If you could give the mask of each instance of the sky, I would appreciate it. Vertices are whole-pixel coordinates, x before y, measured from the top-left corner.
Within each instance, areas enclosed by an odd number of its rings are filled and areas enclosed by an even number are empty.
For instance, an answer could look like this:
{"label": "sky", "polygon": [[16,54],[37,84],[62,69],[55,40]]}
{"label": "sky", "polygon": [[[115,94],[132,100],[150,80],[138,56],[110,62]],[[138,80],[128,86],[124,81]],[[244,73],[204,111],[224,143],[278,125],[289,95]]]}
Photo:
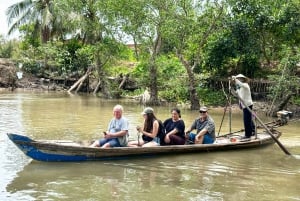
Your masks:
{"label": "sky", "polygon": [[[7,9],[9,6],[14,4],[15,3],[22,1],[23,0],[0,0],[0,23],[1,27],[0,30],[0,34],[6,37],[7,36],[8,28],[7,18],[5,13]],[[11,37],[16,37],[17,34],[13,34],[15,35]]]}
{"label": "sky", "polygon": [[[0,0],[0,34],[4,36],[7,39],[11,39],[18,38],[19,35],[18,32],[14,32],[13,35],[8,37],[7,34],[9,28],[8,26],[6,14],[5,14],[8,7],[18,2],[20,2],[23,0]],[[133,43],[131,39],[130,39],[131,37],[127,38],[125,40],[126,43]]]}

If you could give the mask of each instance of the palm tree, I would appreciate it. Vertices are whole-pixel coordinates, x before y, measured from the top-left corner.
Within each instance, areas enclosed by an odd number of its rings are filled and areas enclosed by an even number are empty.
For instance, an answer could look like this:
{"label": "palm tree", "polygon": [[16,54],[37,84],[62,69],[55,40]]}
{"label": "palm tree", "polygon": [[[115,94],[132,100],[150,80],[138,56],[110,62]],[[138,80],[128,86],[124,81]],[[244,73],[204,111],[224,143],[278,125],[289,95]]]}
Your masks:
{"label": "palm tree", "polygon": [[23,25],[28,24],[34,24],[35,30],[33,34],[41,33],[41,38],[43,43],[48,42],[51,36],[51,32],[53,29],[53,0],[26,0],[19,2],[12,5],[6,10],[7,20],[8,18],[8,24],[11,25],[7,34],[10,35],[19,28]]}

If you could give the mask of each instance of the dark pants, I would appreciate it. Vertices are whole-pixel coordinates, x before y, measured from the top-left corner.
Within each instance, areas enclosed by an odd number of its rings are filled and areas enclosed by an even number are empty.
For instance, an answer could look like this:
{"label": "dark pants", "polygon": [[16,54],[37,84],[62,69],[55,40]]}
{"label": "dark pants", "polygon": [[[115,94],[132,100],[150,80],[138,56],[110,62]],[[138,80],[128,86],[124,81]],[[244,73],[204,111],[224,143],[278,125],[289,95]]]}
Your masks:
{"label": "dark pants", "polygon": [[[252,133],[255,132],[255,126],[252,120],[252,113],[246,108],[244,108],[243,111],[243,117],[245,132],[245,136],[247,137],[251,137]],[[252,105],[248,107],[251,109],[252,110],[253,105]]]}
{"label": "dark pants", "polygon": [[170,140],[170,141],[169,145],[184,145],[186,141],[185,139],[181,137],[174,134],[169,136]]}

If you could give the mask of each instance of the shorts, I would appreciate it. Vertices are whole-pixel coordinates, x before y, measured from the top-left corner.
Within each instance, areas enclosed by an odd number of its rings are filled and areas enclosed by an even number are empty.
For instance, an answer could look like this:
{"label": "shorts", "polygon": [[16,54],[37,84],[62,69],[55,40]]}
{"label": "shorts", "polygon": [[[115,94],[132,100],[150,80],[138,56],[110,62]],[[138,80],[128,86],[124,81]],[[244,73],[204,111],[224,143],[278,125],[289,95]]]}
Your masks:
{"label": "shorts", "polygon": [[[214,142],[214,140],[210,135],[206,134],[204,135],[203,144],[213,144]],[[194,143],[195,143],[195,139],[196,135],[197,134],[191,133],[190,132],[188,140],[193,142]]]}
{"label": "shorts", "polygon": [[110,145],[110,147],[121,147],[120,143],[119,142],[118,138],[113,138],[107,139],[103,138],[105,139],[100,139],[99,142],[100,146],[102,146],[107,143],[111,144]]}
{"label": "shorts", "polygon": [[160,145],[160,138],[158,137],[156,137],[152,140],[155,142],[159,145]]}
{"label": "shorts", "polygon": [[158,137],[154,137],[156,138],[152,138],[154,139],[150,141],[145,141],[144,140],[145,144],[150,142],[154,142],[159,145],[160,145],[160,138]]}

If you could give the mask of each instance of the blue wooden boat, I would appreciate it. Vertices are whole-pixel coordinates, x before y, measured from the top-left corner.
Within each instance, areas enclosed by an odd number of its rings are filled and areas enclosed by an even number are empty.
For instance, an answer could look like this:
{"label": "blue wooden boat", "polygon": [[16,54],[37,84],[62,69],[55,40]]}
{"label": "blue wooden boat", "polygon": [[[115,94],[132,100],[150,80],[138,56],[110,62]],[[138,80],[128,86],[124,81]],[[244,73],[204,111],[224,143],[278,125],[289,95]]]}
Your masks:
{"label": "blue wooden boat", "polygon": [[[197,144],[175,145],[169,146],[147,147],[133,147],[101,148],[88,147],[93,142],[81,141],[49,140],[34,140],[26,136],[22,135],[9,133],[7,134],[10,140],[23,152],[29,157],[38,161],[51,161],[55,162],[62,161],[91,161],[104,160],[127,159],[131,157],[146,157],[167,154],[177,154],[196,153],[218,151],[241,149],[257,148],[272,144],[274,143],[274,139],[268,133],[264,131],[257,133],[257,136],[253,136],[250,141],[242,141],[241,138],[245,134],[241,131],[217,137],[215,144]],[[278,139],[281,135],[279,131],[272,129],[273,136]]]}

